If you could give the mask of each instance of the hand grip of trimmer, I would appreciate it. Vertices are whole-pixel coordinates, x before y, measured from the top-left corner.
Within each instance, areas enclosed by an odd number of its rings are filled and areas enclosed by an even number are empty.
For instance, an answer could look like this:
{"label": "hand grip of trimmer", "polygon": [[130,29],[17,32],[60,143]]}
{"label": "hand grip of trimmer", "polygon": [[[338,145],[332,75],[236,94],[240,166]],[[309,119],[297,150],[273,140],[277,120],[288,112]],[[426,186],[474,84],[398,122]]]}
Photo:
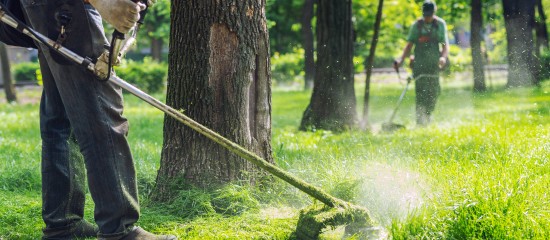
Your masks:
{"label": "hand grip of trimmer", "polygon": [[400,73],[399,70],[399,62],[396,60],[394,60],[393,64],[393,68],[394,68],[397,74],[399,79],[401,79]]}
{"label": "hand grip of trimmer", "polygon": [[[144,23],[144,20],[148,10],[148,6],[145,1],[145,6],[146,6],[144,10],[140,11],[140,17],[137,23],[141,25],[142,24]],[[125,39],[125,34],[120,32],[119,31],[115,29],[112,35],[114,39],[118,39],[123,40]],[[144,1],[138,0],[130,0],[135,3],[143,2]]]}
{"label": "hand grip of trimmer", "polygon": [[[107,80],[110,77],[112,66],[117,63],[118,58],[122,55],[121,51],[123,47],[123,41],[126,37],[125,34],[115,29],[113,32],[112,37],[111,44],[109,48],[108,72]],[[148,7],[147,2],[144,3],[145,7],[144,9],[140,11],[140,17],[138,21],[137,22],[138,26],[142,24],[143,24]],[[130,0],[137,4],[141,2],[143,3],[144,0]],[[136,33],[137,29],[135,29],[134,32],[134,38]]]}

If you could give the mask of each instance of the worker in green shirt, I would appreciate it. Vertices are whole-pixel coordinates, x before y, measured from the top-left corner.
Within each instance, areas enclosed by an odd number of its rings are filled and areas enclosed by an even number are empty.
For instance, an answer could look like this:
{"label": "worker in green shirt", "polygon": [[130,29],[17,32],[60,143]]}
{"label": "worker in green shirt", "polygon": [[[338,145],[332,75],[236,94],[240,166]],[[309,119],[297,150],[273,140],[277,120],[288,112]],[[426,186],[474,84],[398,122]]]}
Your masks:
{"label": "worker in green shirt", "polygon": [[449,43],[447,33],[447,27],[445,21],[435,15],[436,9],[436,4],[428,0],[422,4],[423,17],[418,20],[411,26],[407,40],[407,44],[403,51],[402,55],[394,63],[394,68],[398,68],[409,54],[414,44],[414,56],[411,56],[411,60],[413,72],[413,76],[415,80],[416,104],[416,117],[417,125],[424,126],[431,122],[431,115],[434,110],[437,98],[440,93],[439,72],[448,62],[447,58],[449,50]]}

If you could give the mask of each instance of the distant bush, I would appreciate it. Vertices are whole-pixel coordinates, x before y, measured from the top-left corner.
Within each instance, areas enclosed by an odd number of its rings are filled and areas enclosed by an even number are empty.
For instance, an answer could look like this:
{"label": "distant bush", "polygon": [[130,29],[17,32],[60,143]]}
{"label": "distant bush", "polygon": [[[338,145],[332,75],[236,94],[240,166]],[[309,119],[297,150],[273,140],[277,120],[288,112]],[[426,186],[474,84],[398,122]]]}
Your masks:
{"label": "distant bush", "polygon": [[37,62],[24,62],[22,63],[14,64],[12,67],[12,71],[16,82],[21,82],[25,81],[38,82],[38,78],[37,75],[40,71],[39,63]]}
{"label": "distant bush", "polygon": [[[304,48],[294,48],[293,52],[282,54],[275,52],[271,59],[272,79],[274,83],[287,83],[303,81],[304,71]],[[364,67],[365,61],[364,57],[360,56],[354,56],[353,60],[354,68],[355,73],[360,73],[365,71]],[[392,62],[392,59],[388,60],[384,59],[381,63],[390,66],[387,62]],[[375,64],[379,62],[379,59]]]}
{"label": "distant bush", "polygon": [[166,84],[167,72],[167,66],[163,63],[159,63],[154,61],[149,58],[145,58],[143,62],[131,61],[133,60],[124,61],[120,66],[116,67],[116,75],[144,91],[151,93],[159,92],[164,90]]}
{"label": "distant bush", "polygon": [[275,52],[271,60],[272,81],[275,83],[290,83],[299,81],[301,76],[303,78],[304,73],[303,69],[304,63],[304,50],[301,48],[294,48],[292,53],[280,54],[279,52]]}
{"label": "distant bush", "polygon": [[456,45],[450,45],[450,49],[449,56],[450,66],[448,70],[449,70],[454,73],[458,72],[462,72],[466,70],[466,68],[471,66],[472,61],[471,54],[471,50],[469,49],[463,49]]}
{"label": "distant bush", "polygon": [[365,71],[365,58],[362,56],[355,56],[353,57],[354,71],[356,73],[361,73]]}
{"label": "distant bush", "polygon": [[[118,76],[137,87],[147,92],[155,93],[164,90],[167,74],[167,68],[166,64],[153,61],[149,58],[145,58],[142,62],[133,61],[131,60],[125,61],[119,66],[115,68]],[[40,68],[38,62],[23,62],[12,66],[15,82],[29,81],[36,82],[40,84],[41,80]]]}

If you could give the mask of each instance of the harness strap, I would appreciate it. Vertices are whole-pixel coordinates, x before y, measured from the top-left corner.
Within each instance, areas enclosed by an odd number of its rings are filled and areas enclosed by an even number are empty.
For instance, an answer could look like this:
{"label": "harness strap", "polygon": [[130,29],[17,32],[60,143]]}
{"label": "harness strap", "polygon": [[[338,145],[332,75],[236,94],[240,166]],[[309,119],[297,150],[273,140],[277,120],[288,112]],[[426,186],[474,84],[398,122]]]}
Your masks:
{"label": "harness strap", "polygon": [[[439,25],[437,21],[439,20],[435,17],[432,23],[432,27],[431,31],[427,34],[423,34],[423,30],[422,32],[425,23],[423,18],[422,20],[422,18],[417,21],[417,26],[419,34],[419,37],[418,42],[421,43],[427,43],[432,41],[433,39],[431,38],[437,38],[437,32]],[[435,36],[433,35],[436,34]]]}

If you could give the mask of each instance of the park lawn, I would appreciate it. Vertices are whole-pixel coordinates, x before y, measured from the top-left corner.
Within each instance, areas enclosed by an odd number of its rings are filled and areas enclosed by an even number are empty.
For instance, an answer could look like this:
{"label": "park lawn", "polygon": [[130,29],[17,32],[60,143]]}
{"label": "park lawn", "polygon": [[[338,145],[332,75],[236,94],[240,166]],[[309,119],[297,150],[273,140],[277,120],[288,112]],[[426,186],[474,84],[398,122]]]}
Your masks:
{"label": "park lawn", "polygon": [[[550,83],[545,83],[543,87],[507,90],[495,85],[489,93],[476,95],[463,83],[443,82],[443,92],[437,107],[433,124],[425,128],[415,128],[414,123],[414,91],[410,89],[395,122],[407,125],[407,130],[390,133],[380,132],[380,125],[386,121],[400,93],[402,85],[377,83],[372,86],[371,121],[372,133],[355,130],[338,134],[326,131],[306,132],[296,130],[309,99],[309,92],[275,89],[273,93],[273,154],[279,166],[343,199],[365,206],[394,239],[431,239],[435,238],[456,239],[546,239],[550,234],[550,210],[547,193],[550,189]],[[231,185],[216,189],[203,190],[191,188],[181,191],[171,203],[160,205],[149,202],[147,196],[153,188],[162,144],[163,114],[130,96],[126,96],[126,115],[129,119],[131,127],[129,139],[135,158],[143,214],[138,224],[154,232],[176,234],[182,239],[289,239],[294,229],[300,208],[316,202],[283,182],[276,181],[264,189]],[[0,223],[0,239],[37,239],[41,236],[40,199],[40,145],[38,123],[38,105],[35,100],[19,105],[0,104]],[[40,89],[19,92],[20,98],[36,100]],[[338,229],[322,235],[324,239],[340,239],[342,230]],[[92,221],[93,203],[88,195],[86,218]],[[363,85],[357,84],[358,99],[362,101]]]}

